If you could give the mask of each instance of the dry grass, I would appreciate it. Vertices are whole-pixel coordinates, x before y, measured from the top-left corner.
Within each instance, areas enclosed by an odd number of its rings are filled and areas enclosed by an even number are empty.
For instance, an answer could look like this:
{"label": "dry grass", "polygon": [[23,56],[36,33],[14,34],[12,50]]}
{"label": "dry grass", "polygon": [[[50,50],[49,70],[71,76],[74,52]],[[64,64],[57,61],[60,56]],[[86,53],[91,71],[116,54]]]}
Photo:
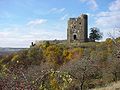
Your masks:
{"label": "dry grass", "polygon": [[106,87],[93,89],[91,90],[120,90],[120,81],[116,83],[113,83],[111,84]]}

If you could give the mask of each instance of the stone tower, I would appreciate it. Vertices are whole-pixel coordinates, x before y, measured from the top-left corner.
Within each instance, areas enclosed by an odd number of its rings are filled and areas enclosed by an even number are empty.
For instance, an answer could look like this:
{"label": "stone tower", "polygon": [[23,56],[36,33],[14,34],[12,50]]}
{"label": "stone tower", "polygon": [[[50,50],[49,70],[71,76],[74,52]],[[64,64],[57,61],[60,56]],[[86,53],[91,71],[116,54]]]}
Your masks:
{"label": "stone tower", "polygon": [[88,16],[85,14],[83,14],[77,18],[70,18],[68,21],[67,36],[67,42],[70,43],[74,43],[87,42],[88,40]]}

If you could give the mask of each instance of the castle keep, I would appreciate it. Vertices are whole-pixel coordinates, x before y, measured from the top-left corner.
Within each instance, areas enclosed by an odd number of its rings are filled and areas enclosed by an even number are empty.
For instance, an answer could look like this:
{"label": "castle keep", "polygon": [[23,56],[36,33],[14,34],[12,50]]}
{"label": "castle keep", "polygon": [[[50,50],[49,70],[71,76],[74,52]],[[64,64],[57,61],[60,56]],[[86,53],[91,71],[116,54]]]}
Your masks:
{"label": "castle keep", "polygon": [[68,21],[67,36],[67,40],[50,40],[36,41],[34,45],[33,41],[31,46],[33,46],[41,44],[45,44],[47,42],[54,44],[59,44],[66,43],[70,44],[71,43],[76,43],[87,42],[88,40],[88,16],[85,14],[83,14],[77,18],[70,18]]}
{"label": "castle keep", "polygon": [[74,43],[87,42],[88,40],[88,16],[85,14],[83,14],[77,18],[70,18],[68,21],[67,36],[67,42],[70,43]]}

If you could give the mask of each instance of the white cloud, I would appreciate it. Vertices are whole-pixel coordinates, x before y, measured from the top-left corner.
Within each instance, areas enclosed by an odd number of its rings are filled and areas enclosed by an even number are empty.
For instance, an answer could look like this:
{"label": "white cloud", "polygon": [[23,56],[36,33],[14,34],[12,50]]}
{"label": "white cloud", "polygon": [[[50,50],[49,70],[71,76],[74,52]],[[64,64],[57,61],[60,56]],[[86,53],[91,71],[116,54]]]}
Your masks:
{"label": "white cloud", "polygon": [[29,25],[39,25],[44,23],[48,21],[45,19],[37,19],[35,20],[30,21],[26,24]]}
{"label": "white cloud", "polygon": [[[44,30],[40,30],[36,32],[33,32],[33,31],[28,34],[32,35],[34,38],[34,40],[50,40],[61,39],[65,39],[66,33],[65,32],[61,32],[56,30],[50,31]],[[42,32],[42,33],[41,34],[41,32]]]}
{"label": "white cloud", "polygon": [[[17,31],[16,31],[16,29],[14,30],[14,28],[9,28],[9,29],[8,28],[2,31],[0,31],[0,41],[2,42],[0,43],[0,47],[27,47],[25,45],[28,42],[24,41],[24,39],[21,38],[21,36],[23,36],[23,34]],[[24,41],[24,42],[23,41]]]}
{"label": "white cloud", "polygon": [[106,27],[112,27],[112,28],[116,26],[120,26],[120,12],[118,12],[112,11],[114,12],[109,11],[107,12],[101,12],[97,15],[96,22],[97,26]]}
{"label": "white cloud", "polygon": [[55,28],[58,27],[56,23],[56,27],[52,27],[52,29],[51,30],[47,29],[37,28],[31,29],[31,27],[25,27],[19,28],[13,27],[5,28],[1,31],[0,32],[0,40],[1,44],[0,42],[0,47],[30,47],[28,46],[32,43],[31,42],[37,41],[36,40],[40,41],[38,40],[53,40],[57,39],[58,40],[62,39],[66,39],[66,33],[65,31],[67,30],[61,31],[60,29],[62,28],[57,29],[59,28]]}
{"label": "white cloud", "polygon": [[49,13],[61,13],[65,11],[65,8],[53,8],[49,10]]}
{"label": "white cloud", "polygon": [[106,35],[110,32],[112,32],[112,30],[115,30],[113,29],[120,26],[120,0],[116,0],[112,2],[108,8],[108,10],[103,12],[98,13],[95,18],[96,18],[96,22],[95,22],[97,27],[101,28],[102,32]]}
{"label": "white cloud", "polygon": [[[97,26],[101,26],[101,27],[111,27],[112,28],[120,26],[120,10],[119,9],[114,9],[118,7],[118,3],[115,2],[118,2],[118,0],[115,0],[114,2],[112,2],[112,4],[110,4],[109,9],[108,11],[101,12],[97,14],[96,22]],[[113,6],[116,6],[115,8],[113,8]],[[120,0],[119,0],[120,1]]]}
{"label": "white cloud", "polygon": [[120,11],[120,0],[116,0],[110,4],[109,10],[114,11]]}
{"label": "white cloud", "polygon": [[96,10],[98,8],[98,4],[97,4],[96,0],[81,0],[79,1],[84,2],[88,4],[92,10]]}

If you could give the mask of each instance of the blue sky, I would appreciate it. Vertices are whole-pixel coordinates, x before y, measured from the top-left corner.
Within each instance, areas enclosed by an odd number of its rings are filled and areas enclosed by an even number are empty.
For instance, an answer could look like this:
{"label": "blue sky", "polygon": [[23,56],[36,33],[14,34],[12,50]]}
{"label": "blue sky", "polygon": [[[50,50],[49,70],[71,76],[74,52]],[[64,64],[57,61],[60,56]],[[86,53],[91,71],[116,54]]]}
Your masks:
{"label": "blue sky", "polygon": [[119,28],[120,26],[120,0],[0,0],[0,47],[29,47],[29,46],[32,41],[41,40],[47,40],[62,39],[66,39],[67,37],[67,32],[66,34],[67,26],[67,22],[70,17],[77,17],[81,14],[83,13],[88,14],[89,20],[89,27],[88,29],[92,27],[98,27],[100,30],[104,35],[103,40],[105,40],[107,36],[108,37],[109,37],[108,33],[113,33],[116,37],[117,35],[117,31],[116,33],[115,28]]}

